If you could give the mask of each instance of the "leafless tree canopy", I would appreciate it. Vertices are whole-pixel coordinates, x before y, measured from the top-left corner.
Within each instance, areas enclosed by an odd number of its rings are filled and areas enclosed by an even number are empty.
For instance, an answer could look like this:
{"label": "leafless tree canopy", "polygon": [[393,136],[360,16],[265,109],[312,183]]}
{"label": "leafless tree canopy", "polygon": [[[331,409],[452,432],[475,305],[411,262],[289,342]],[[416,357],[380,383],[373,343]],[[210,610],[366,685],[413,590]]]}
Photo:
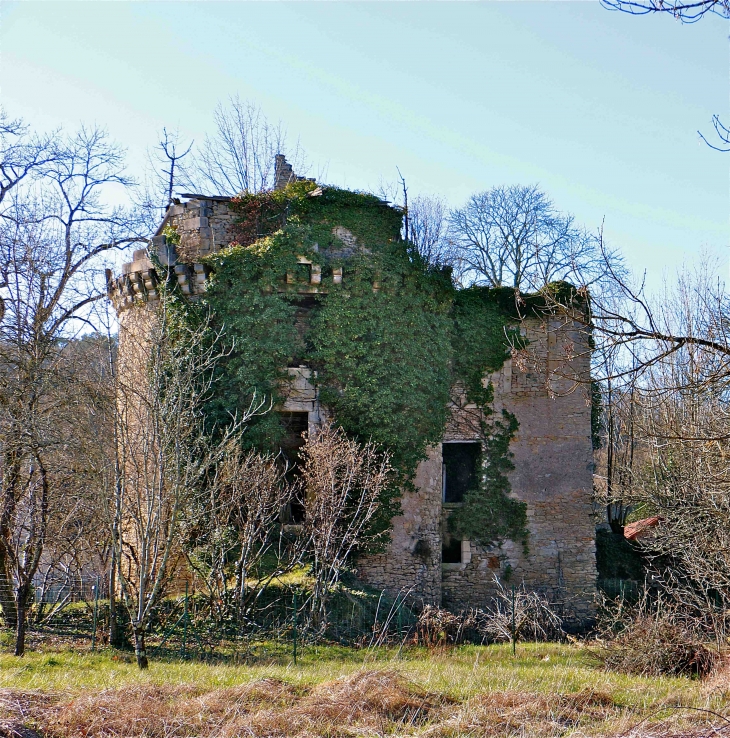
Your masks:
{"label": "leafless tree canopy", "polygon": [[430,196],[422,195],[414,198],[409,202],[407,214],[410,241],[417,247],[419,253],[427,263],[435,265],[451,265],[453,261],[451,248],[451,242],[448,236],[448,209],[445,200],[438,196]]}
{"label": "leafless tree canopy", "polygon": [[192,326],[170,315],[169,300],[163,299],[156,310],[140,314],[134,331],[122,327],[122,340],[125,344],[119,362],[117,393],[120,410],[117,417],[118,478],[115,490],[114,546],[123,601],[131,619],[138,665],[146,669],[145,636],[150,619],[173,575],[182,553],[182,521],[209,496],[217,493],[216,470],[228,449],[235,448],[244,424],[260,408],[250,407],[233,420],[217,440],[206,430],[204,408],[209,398],[215,365],[222,354],[216,335],[211,338],[207,321]]}
{"label": "leafless tree canopy", "polygon": [[146,223],[146,228],[149,233],[153,233],[159,225],[179,186],[186,182],[186,167],[194,142],[185,142],[178,131],[169,131],[163,127],[158,143],[148,151],[146,173],[144,185],[137,190],[136,204]]}
{"label": "leafless tree canopy", "polygon": [[271,123],[258,105],[237,96],[229,98],[227,105],[219,103],[214,113],[215,133],[205,138],[201,146],[194,154],[194,162],[186,169],[184,181],[194,192],[231,196],[243,193],[258,193],[273,188],[275,154],[285,154],[297,173],[302,173],[304,161],[298,144],[288,145],[286,130],[280,122]]}
{"label": "leafless tree canopy", "polygon": [[91,307],[105,295],[102,257],[109,252],[139,240],[135,218],[122,208],[106,205],[109,187],[128,187],[131,181],[124,175],[122,152],[109,141],[103,130],[82,128],[73,135],[34,136],[20,122],[3,119],[0,135],[2,198],[0,202],[0,304],[3,308],[0,323],[0,571],[0,601],[6,621],[17,626],[16,653],[23,653],[26,613],[34,576],[41,562],[52,518],[63,514],[61,490],[69,474],[61,451],[73,436],[72,410],[78,394],[74,386],[75,372],[67,343],[81,327],[88,327]]}
{"label": "leafless tree canopy", "polygon": [[[624,12],[633,15],[643,15],[655,13],[669,14],[683,23],[694,23],[707,15],[716,15],[724,19],[730,18],[730,0],[600,0],[607,9]],[[712,119],[716,140],[710,140],[699,130],[698,135],[711,148],[721,152],[730,152],[730,129],[721,122],[718,115],[714,115]]]}
{"label": "leafless tree canopy", "polygon": [[711,148],[724,153],[730,152],[730,129],[722,123],[718,115],[713,115],[712,122],[715,133],[715,140],[708,140],[702,132],[698,131],[698,133],[704,142]]}
{"label": "leafless tree canopy", "polygon": [[601,276],[602,261],[596,238],[576,225],[572,216],[559,213],[547,196],[536,186],[511,186],[494,188],[471,196],[464,207],[454,210],[449,217],[450,234],[454,244],[453,257],[466,284],[481,284],[493,287],[507,285],[523,291],[536,290],[553,281],[566,280],[582,286],[592,284]]}
{"label": "leafless tree canopy", "polygon": [[303,462],[301,479],[305,511],[304,528],[314,581],[314,585],[310,601],[310,613],[315,626],[322,629],[326,624],[326,607],[329,596],[339,580],[342,571],[352,552],[369,542],[369,526],[377,512],[380,499],[388,483],[391,472],[388,455],[379,453],[372,443],[362,445],[346,436],[341,429],[328,421],[315,433],[309,435],[302,450]]}
{"label": "leafless tree canopy", "polygon": [[[286,467],[277,458],[252,451],[245,452],[234,441],[225,449],[215,483],[209,486],[207,498],[194,519],[194,529],[197,540],[192,541],[189,556],[195,570],[202,574],[211,595],[221,606],[221,616],[233,613],[239,621],[250,615],[258,599],[271,583],[300,561],[301,547],[297,546],[298,539],[289,540],[284,537],[280,521],[283,509],[292,501],[294,490],[286,477]],[[277,563],[269,563],[266,573],[259,572],[259,566],[266,555]],[[231,611],[223,611],[230,602],[230,582],[234,583]]]}
{"label": "leafless tree canopy", "polygon": [[715,14],[725,18],[730,18],[730,0],[698,0],[694,1],[678,0],[601,0],[603,5],[612,10],[616,10],[635,15],[643,15],[653,13],[663,13],[671,15],[685,23],[692,23],[697,21],[707,14]]}

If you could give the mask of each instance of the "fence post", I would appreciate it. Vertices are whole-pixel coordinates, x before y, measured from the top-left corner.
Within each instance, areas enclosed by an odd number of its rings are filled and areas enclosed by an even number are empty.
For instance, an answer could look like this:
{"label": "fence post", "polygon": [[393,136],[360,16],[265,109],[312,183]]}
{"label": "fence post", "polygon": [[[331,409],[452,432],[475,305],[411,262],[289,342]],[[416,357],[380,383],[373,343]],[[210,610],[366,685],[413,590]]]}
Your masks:
{"label": "fence post", "polygon": [[98,618],[99,585],[99,576],[97,575],[95,584],[94,588],[95,596],[93,616],[93,621],[92,640],[91,651],[94,652],[95,650],[96,637]]}
{"label": "fence post", "polygon": [[512,648],[513,656],[517,655],[516,654],[516,635],[515,612],[515,587],[516,586],[512,585],[512,635]]}
{"label": "fence post", "polygon": [[293,595],[293,607],[294,611],[293,616],[293,660],[295,666],[297,663],[297,637],[298,615],[297,596],[297,592],[298,591],[294,590]]}
{"label": "fence post", "polygon": [[402,654],[403,643],[402,622],[402,616],[403,598],[398,605],[397,614],[397,618],[398,636],[399,642],[398,659],[400,659]]}

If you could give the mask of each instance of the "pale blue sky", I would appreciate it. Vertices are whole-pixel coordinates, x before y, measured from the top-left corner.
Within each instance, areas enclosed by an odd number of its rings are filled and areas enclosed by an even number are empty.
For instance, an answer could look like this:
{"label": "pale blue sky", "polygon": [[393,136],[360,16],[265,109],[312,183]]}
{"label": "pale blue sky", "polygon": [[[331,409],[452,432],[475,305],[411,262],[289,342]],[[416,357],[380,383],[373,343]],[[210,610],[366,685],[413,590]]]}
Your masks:
{"label": "pale blue sky", "polygon": [[298,136],[315,170],[326,167],[328,182],[355,188],[371,188],[403,171],[412,192],[440,193],[457,206],[472,192],[501,184],[538,182],[563,210],[569,211],[590,228],[599,226],[604,217],[609,241],[622,249],[635,270],[649,269],[651,281],[691,260],[704,248],[723,255],[727,275],[730,156],[713,152],[698,141],[697,127],[709,132],[713,112],[730,120],[728,22],[712,16],[686,27],[668,17],[631,17],[606,10],[596,1],[570,2],[400,3],[12,2],[0,2],[0,95],[9,112],[43,128],[98,122],[129,149],[131,172],[139,171],[146,148],[164,124],[200,141],[211,127],[215,102],[237,93],[260,104],[269,117],[283,120],[293,138]]}

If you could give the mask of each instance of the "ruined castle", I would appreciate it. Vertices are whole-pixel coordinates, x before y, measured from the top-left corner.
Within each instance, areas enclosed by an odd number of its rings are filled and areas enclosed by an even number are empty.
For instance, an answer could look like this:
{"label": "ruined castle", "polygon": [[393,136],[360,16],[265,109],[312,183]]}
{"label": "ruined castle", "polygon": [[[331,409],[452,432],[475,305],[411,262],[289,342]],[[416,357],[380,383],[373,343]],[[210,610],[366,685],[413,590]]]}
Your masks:
{"label": "ruined castle", "polygon": [[[448,514],[460,505],[470,485],[479,475],[481,440],[472,419],[475,408],[455,386],[443,439],[428,448],[427,457],[419,463],[412,485],[403,489],[398,516],[394,517],[387,551],[363,557],[357,563],[359,576],[369,584],[395,593],[404,590],[420,601],[453,608],[478,607],[494,592],[495,581],[538,589],[563,606],[568,619],[578,624],[591,620],[596,580],[595,531],[591,500],[592,478],[591,406],[571,377],[588,378],[590,357],[585,334],[564,315],[527,314],[513,325],[529,349],[531,361],[507,358],[499,370],[484,375],[483,386],[492,385],[494,412],[509,411],[517,420],[519,426],[509,445],[514,467],[509,473],[510,495],[526,504],[527,539],[486,546],[453,536],[447,524]],[[108,290],[120,320],[120,354],[125,353],[125,336],[135,332],[158,300],[159,264],[173,271],[179,292],[192,301],[204,296],[211,269],[205,258],[227,247],[232,240],[236,216],[230,206],[230,198],[190,194],[171,204],[149,248],[156,255],[154,264],[147,250],[135,251],[133,261],[124,265],[119,276],[108,274]],[[318,425],[328,410],[322,406],[316,373],[307,365],[286,366],[286,392],[276,411],[285,416],[290,433],[299,434]],[[347,254],[358,249],[358,236],[338,224],[332,224],[332,239],[341,245],[345,265],[325,270],[304,255],[298,259],[302,270],[282,275],[282,287],[304,296],[320,296],[348,281]],[[296,179],[282,156],[277,159],[277,189]],[[164,234],[172,228],[178,236],[174,245]],[[573,347],[566,361],[565,345]]]}

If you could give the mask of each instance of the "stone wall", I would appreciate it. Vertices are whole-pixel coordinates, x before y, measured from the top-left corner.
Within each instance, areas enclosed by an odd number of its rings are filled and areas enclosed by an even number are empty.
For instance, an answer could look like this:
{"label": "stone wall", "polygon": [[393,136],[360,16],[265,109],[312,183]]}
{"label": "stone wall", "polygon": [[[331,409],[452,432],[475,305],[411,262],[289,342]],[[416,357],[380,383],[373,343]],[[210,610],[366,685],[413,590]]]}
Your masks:
{"label": "stone wall", "polygon": [[234,215],[229,206],[230,198],[195,196],[186,202],[173,203],[168,209],[164,220],[153,242],[155,246],[161,243],[161,233],[166,226],[174,226],[180,237],[180,243],[177,249],[178,261],[185,263],[193,263],[202,256],[206,256],[216,252],[230,243],[232,239],[232,228]]}
{"label": "stone wall", "polygon": [[[526,503],[529,535],[527,546],[508,540],[499,547],[484,549],[468,541],[462,542],[462,563],[441,564],[441,543],[450,507],[442,504],[441,471],[441,445],[434,447],[417,471],[416,491],[403,494],[403,514],[393,520],[392,540],[385,554],[363,561],[360,572],[372,585],[393,591],[410,588],[416,599],[439,603],[451,609],[485,606],[495,591],[495,577],[507,585],[524,583],[527,588],[543,591],[561,608],[568,623],[578,626],[593,618],[596,575],[594,525],[591,500],[592,478],[591,410],[587,386],[573,382],[576,375],[585,380],[589,371],[589,349],[581,352],[582,334],[560,321],[531,319],[522,323],[522,331],[528,340],[528,349],[505,363],[502,370],[484,379],[494,386],[494,411],[505,409],[516,415],[520,426],[510,447],[515,468],[509,475],[513,495]],[[466,404],[457,389],[444,441],[478,441],[479,417],[477,407]],[[428,542],[430,556],[426,561],[416,555],[415,541],[422,535]],[[565,356],[579,354],[578,358],[567,361]]]}
{"label": "stone wall", "polygon": [[359,562],[358,573],[367,582],[375,587],[387,590],[395,595],[402,593],[419,604],[439,604],[441,600],[441,535],[440,528],[442,476],[440,445],[429,450],[428,458],[419,465],[414,483],[415,490],[404,490],[401,500],[402,514],[394,518],[390,542],[385,552],[365,558]]}
{"label": "stone wall", "polygon": [[[372,585],[395,593],[408,591],[413,600],[455,608],[484,605],[494,592],[495,579],[545,591],[578,624],[591,619],[596,578],[594,525],[591,502],[592,478],[591,411],[587,384],[576,385],[570,377],[588,378],[590,352],[582,334],[560,321],[534,318],[520,324],[529,346],[484,381],[494,385],[494,410],[507,409],[518,417],[519,429],[511,447],[515,469],[510,475],[512,494],[527,504],[529,538],[526,551],[521,544],[506,540],[501,547],[485,550],[467,541],[462,542],[462,563],[442,565],[442,540],[449,511],[442,503],[442,446],[434,446],[418,469],[413,489],[404,491],[401,502],[402,513],[394,519],[391,539],[386,552],[359,561],[359,574]],[[198,260],[230,243],[232,218],[227,199],[197,196],[171,205],[152,245],[164,267],[173,271],[183,293],[194,299],[205,291],[206,269]],[[135,304],[150,308],[158,299],[158,278],[145,250],[138,250],[117,278],[108,273],[108,291],[120,316],[120,356],[129,355],[127,333],[143,334],[137,322],[149,320],[149,314],[123,317],[122,313]],[[289,368],[290,389],[282,410],[307,413],[310,430],[325,416],[317,398],[316,379],[307,367]],[[469,405],[457,386],[444,441],[479,439],[478,408]],[[162,233],[166,225],[174,226],[181,238],[176,252],[168,248]],[[311,284],[301,286],[300,292],[327,291],[319,273],[312,269]],[[334,283],[342,280],[341,269],[330,278]]]}

